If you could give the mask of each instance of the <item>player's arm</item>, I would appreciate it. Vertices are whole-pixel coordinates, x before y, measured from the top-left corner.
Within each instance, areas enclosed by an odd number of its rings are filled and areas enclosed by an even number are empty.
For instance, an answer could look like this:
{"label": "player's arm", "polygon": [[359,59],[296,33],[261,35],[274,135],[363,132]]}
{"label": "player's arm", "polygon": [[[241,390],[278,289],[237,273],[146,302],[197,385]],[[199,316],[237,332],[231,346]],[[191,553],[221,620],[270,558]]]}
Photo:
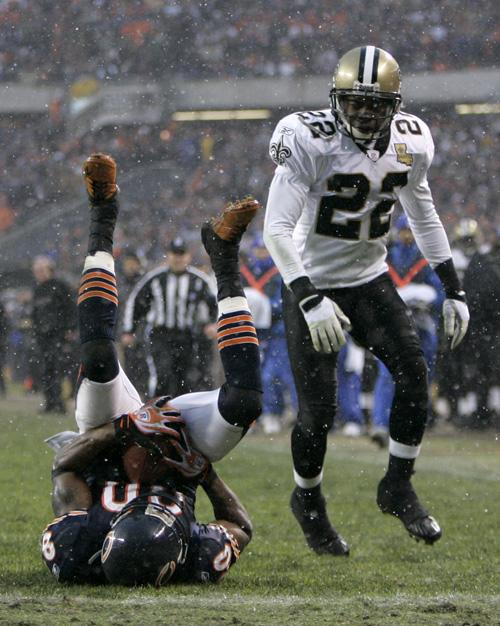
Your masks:
{"label": "player's arm", "polygon": [[[344,328],[348,329],[351,323],[336,303],[320,294],[311,281],[305,269],[293,239],[293,233],[305,205],[311,184],[315,178],[313,159],[302,144],[300,123],[295,122],[295,129],[278,124],[271,140],[270,155],[278,166],[271,184],[266,211],[264,227],[264,241],[285,283],[293,293],[308,325],[315,350],[328,353],[339,350],[345,343]],[[294,116],[284,119],[288,123]]]}
{"label": "player's arm", "polygon": [[71,442],[57,451],[53,464],[52,475],[53,490],[52,495],[52,504],[54,512],[57,516],[76,510],[87,510],[92,504],[91,491],[82,476],[83,471],[87,468],[99,453],[115,442],[115,432],[113,423],[108,423],[77,437]]}
{"label": "player's arm", "polygon": [[445,334],[451,338],[451,349],[455,348],[462,340],[467,330],[469,319],[469,313],[464,293],[454,265],[448,239],[444,228],[435,208],[430,188],[427,179],[427,172],[433,159],[434,148],[430,131],[425,126],[426,148],[426,153],[420,156],[419,160],[411,174],[408,185],[401,190],[399,198],[404,210],[408,217],[411,228],[418,246],[422,253],[438,276],[443,286],[446,296],[443,306],[443,311]]}
{"label": "player's arm", "polygon": [[161,454],[154,442],[153,436],[163,435],[174,441],[180,437],[177,427],[185,422],[176,412],[161,410],[163,405],[153,404],[149,410],[122,415],[113,421],[92,429],[77,437],[56,452],[52,470],[53,484],[53,511],[58,515],[77,509],[87,509],[91,504],[91,495],[87,485],[82,476],[84,472],[100,453],[117,444],[125,447],[131,443],[149,448]]}
{"label": "player's arm", "polygon": [[269,153],[272,160],[277,166],[270,188],[266,210],[263,236],[267,247],[286,285],[307,274],[292,237],[294,230],[306,203],[311,183],[314,176],[312,161],[303,145],[302,128],[297,116],[290,115],[279,122],[270,141]]}
{"label": "player's arm", "polygon": [[224,482],[217,474],[212,467],[201,484],[210,501],[213,508],[215,519],[212,523],[226,528],[236,541],[240,552],[247,546],[251,539],[252,535],[252,524],[248,514],[240,500],[236,495]]}

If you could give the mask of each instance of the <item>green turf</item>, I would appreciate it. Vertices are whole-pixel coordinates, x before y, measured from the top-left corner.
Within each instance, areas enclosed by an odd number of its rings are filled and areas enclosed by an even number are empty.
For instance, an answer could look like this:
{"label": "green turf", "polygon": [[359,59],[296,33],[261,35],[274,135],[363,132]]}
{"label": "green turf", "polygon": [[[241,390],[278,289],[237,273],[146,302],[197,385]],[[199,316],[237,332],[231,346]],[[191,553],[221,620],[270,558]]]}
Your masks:
{"label": "green turf", "polygon": [[[180,586],[159,591],[58,586],[40,561],[37,544],[40,532],[51,517],[49,498],[51,451],[42,444],[43,437],[74,426],[71,417],[36,416],[36,402],[32,399],[15,398],[0,402],[0,494],[2,505],[0,532],[0,624],[65,626],[69,624],[229,625],[307,625],[311,624],[380,626],[435,625],[449,626],[500,625],[500,589],[498,559],[500,540],[500,470],[499,441],[493,434],[430,435],[426,440],[414,484],[445,530],[442,540],[431,548],[410,539],[399,521],[378,512],[374,499],[377,483],[382,473],[387,454],[374,449],[369,441],[349,441],[337,436],[330,440],[324,483],[333,520],[352,546],[349,559],[317,557],[308,550],[287,506],[292,485],[288,441],[284,435],[274,440],[261,436],[249,436],[219,466],[220,472],[246,504],[254,523],[254,539],[225,580],[217,586]],[[211,511],[204,497],[200,497],[197,517],[209,520]]]}

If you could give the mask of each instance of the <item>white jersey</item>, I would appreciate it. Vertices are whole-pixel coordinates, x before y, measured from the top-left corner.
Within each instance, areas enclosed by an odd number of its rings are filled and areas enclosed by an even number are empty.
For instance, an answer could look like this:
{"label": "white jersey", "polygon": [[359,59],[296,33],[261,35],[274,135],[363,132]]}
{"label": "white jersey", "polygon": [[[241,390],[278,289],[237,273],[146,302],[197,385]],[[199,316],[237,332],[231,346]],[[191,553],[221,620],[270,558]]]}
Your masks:
{"label": "white jersey", "polygon": [[308,276],[317,288],[349,287],[367,283],[386,271],[386,245],[394,203],[399,199],[408,219],[418,245],[425,257],[433,267],[452,257],[447,237],[435,209],[426,174],[434,155],[434,145],[428,126],[416,116],[399,112],[392,121],[387,149],[381,154],[376,149],[363,151],[350,137],[340,133],[330,109],[324,111],[295,113],[284,118],[278,123],[270,142],[270,154],[277,167],[270,189],[264,227],[264,240],[286,284],[302,276]]}

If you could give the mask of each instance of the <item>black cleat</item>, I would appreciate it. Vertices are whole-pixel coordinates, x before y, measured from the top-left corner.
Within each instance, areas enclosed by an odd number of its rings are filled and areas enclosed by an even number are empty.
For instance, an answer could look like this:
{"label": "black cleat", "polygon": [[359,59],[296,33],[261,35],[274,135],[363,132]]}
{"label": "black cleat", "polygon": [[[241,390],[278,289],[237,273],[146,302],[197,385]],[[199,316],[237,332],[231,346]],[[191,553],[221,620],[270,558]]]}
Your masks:
{"label": "black cleat", "polygon": [[435,519],[431,516],[421,504],[415,491],[409,480],[403,480],[396,482],[390,481],[385,476],[380,482],[378,486],[377,497],[377,503],[380,509],[383,513],[387,513],[399,518],[411,536],[417,540],[424,540],[426,544],[431,545],[440,539],[442,534],[441,528]]}
{"label": "black cleat", "polygon": [[304,534],[308,545],[318,555],[349,556],[349,546],[342,536],[338,534],[331,524],[327,516],[325,499],[321,493],[316,498],[304,498],[301,494],[301,489],[297,486],[292,493],[290,503],[290,507]]}

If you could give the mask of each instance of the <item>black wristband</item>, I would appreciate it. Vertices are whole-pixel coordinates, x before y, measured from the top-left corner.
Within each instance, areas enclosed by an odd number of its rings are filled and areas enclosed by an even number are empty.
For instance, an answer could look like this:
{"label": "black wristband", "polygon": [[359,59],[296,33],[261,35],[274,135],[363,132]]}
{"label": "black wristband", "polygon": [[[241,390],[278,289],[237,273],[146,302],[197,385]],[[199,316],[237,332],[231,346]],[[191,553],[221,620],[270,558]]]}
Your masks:
{"label": "black wristband", "polygon": [[290,282],[289,286],[295,297],[299,302],[303,300],[308,297],[312,296],[317,295],[317,291],[313,284],[307,276],[302,276]]}
{"label": "black wristband", "polygon": [[[317,290],[307,276],[303,276],[296,279],[290,283],[289,287],[293,293],[303,311],[306,312],[310,310],[319,304],[323,298],[323,297]],[[304,304],[300,304],[305,300]]]}
{"label": "black wristband", "polygon": [[435,267],[434,270],[438,276],[443,286],[447,298],[450,299],[458,300],[466,302],[465,293],[463,290],[459,279],[452,259],[450,258]]}

